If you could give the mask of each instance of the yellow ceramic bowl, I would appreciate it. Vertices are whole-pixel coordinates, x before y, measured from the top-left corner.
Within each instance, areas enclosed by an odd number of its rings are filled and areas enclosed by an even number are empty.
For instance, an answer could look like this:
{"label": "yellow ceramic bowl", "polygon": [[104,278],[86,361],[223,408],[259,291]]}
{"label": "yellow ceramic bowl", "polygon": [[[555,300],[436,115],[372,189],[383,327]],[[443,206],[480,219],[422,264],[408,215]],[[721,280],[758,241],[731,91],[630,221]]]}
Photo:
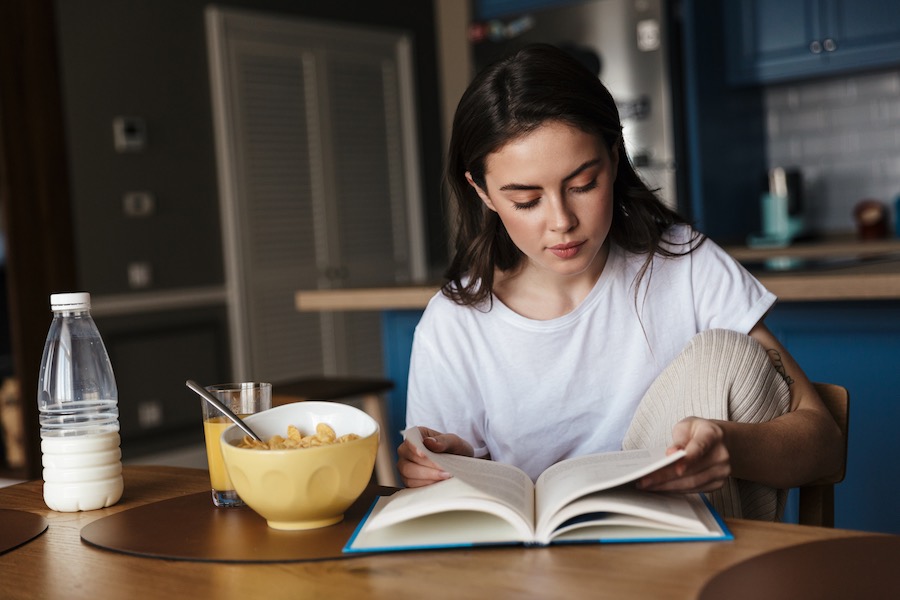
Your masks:
{"label": "yellow ceramic bowl", "polygon": [[379,435],[377,422],[359,409],[339,403],[307,401],[280,406],[248,416],[245,421],[264,441],[276,434],[286,438],[288,425],[295,425],[303,435],[314,434],[317,423],[326,423],[334,429],[337,436],[353,433],[362,436],[359,440],[303,449],[265,450],[240,448],[236,446],[245,434],[234,425],[224,431],[220,439],[224,461],[236,492],[247,505],[266,519],[269,526],[275,529],[294,530],[318,528],[340,522],[346,509],[358,498],[369,483],[374,467]]}

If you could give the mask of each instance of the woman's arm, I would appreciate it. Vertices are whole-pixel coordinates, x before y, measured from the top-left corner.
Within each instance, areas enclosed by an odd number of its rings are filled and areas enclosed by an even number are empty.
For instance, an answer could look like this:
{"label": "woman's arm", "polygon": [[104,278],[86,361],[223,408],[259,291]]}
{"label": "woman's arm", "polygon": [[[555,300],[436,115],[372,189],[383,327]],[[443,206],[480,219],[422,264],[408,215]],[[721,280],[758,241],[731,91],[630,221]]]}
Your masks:
{"label": "woman's arm", "polygon": [[767,422],[755,424],[707,420],[693,417],[679,422],[673,430],[673,448],[684,448],[687,453],[684,459],[662,471],[641,481],[641,488],[660,491],[709,491],[720,488],[728,476],[749,480],[778,488],[788,488],[804,484],[837,471],[841,460],[841,446],[839,428],[816,392],[814,387],[796,362],[761,321],[749,333],[766,351],[773,365],[789,386],[791,397],[790,412]]}

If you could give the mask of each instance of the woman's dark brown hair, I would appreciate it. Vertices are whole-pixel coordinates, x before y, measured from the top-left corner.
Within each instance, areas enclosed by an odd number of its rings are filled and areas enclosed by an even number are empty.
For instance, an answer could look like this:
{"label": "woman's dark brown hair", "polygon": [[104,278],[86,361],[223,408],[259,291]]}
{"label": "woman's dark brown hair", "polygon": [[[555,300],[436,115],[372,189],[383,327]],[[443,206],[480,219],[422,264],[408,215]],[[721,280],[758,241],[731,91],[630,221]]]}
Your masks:
{"label": "woman's dark brown hair", "polygon": [[[610,239],[626,251],[648,255],[638,277],[644,277],[654,254],[669,256],[681,254],[660,246],[664,233],[672,224],[687,222],[660,201],[633,169],[622,142],[622,127],[614,99],[598,77],[564,51],[546,44],[532,44],[490,66],[477,75],[461,98],[454,117],[447,167],[447,178],[457,207],[454,255],[445,275],[448,280],[442,291],[460,305],[476,305],[490,299],[495,269],[507,271],[519,266],[524,256],[512,241],[497,214],[485,206],[465,177],[467,171],[480,189],[485,189],[485,164],[487,156],[503,146],[551,121],[562,122],[601,138],[610,152],[617,146],[620,157],[613,190],[614,202]],[[688,246],[686,253],[696,246],[699,235]]]}

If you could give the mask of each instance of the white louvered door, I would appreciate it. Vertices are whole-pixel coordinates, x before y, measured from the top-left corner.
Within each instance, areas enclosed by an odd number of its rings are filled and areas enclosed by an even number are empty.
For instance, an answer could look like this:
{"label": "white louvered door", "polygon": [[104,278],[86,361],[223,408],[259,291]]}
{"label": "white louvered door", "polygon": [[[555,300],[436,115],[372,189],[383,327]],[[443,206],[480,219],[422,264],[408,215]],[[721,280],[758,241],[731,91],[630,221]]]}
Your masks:
{"label": "white louvered door", "polygon": [[417,210],[419,190],[407,39],[401,34],[212,8],[207,12],[223,226],[231,319],[232,358],[236,377],[277,382],[308,374],[381,374],[380,320],[376,313],[297,313],[293,303],[294,292],[301,289],[390,285],[409,282],[424,271]]}

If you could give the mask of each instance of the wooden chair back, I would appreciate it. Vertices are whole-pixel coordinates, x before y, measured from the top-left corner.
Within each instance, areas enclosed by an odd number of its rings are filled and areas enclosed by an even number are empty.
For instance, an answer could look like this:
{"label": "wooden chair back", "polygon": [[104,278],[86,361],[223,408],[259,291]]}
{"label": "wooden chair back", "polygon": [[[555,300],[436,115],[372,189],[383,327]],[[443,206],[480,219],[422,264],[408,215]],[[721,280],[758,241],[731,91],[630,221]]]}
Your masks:
{"label": "wooden chair back", "polygon": [[845,478],[847,458],[849,414],[849,393],[847,389],[839,385],[823,383],[813,383],[814,386],[823,402],[839,426],[842,436],[842,459],[840,469],[830,476],[822,478],[799,488],[799,505],[798,520],[800,524],[830,527],[834,527],[834,486]]}

